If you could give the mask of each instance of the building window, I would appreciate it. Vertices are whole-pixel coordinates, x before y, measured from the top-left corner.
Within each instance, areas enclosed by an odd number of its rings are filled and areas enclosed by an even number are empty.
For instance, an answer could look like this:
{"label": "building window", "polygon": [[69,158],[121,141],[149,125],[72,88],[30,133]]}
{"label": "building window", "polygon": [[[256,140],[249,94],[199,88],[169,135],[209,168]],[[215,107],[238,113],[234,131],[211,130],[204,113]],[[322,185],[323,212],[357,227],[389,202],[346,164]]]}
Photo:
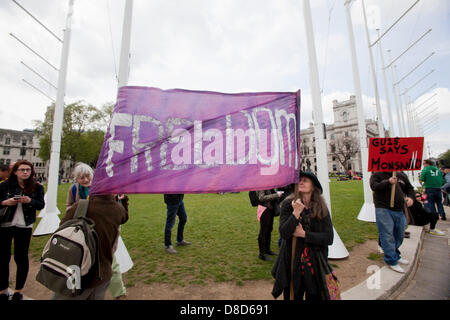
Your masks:
{"label": "building window", "polygon": [[348,121],[348,114],[345,110],[342,115],[343,115],[343,121]]}
{"label": "building window", "polygon": [[333,164],[333,171],[337,171],[337,167],[336,164]]}
{"label": "building window", "polygon": [[22,140],[22,146],[26,146],[27,144],[27,140]]}
{"label": "building window", "polygon": [[0,159],[0,165],[3,165],[5,160],[4,159]]}
{"label": "building window", "polygon": [[20,155],[21,156],[25,156],[26,154],[26,149],[25,148],[21,148]]}
{"label": "building window", "polygon": [[10,144],[10,140],[11,141],[9,137],[6,137],[5,140],[5,144]]}
{"label": "building window", "polygon": [[347,130],[345,133],[345,137],[349,137],[349,134]]}
{"label": "building window", "polygon": [[5,155],[9,155],[10,153],[10,148],[9,147],[5,147],[3,150],[3,154]]}
{"label": "building window", "polygon": [[330,137],[331,140],[334,140],[335,139],[334,134],[331,134]]}
{"label": "building window", "polygon": [[10,159],[6,159],[6,165],[10,165],[10,161],[12,161]]}

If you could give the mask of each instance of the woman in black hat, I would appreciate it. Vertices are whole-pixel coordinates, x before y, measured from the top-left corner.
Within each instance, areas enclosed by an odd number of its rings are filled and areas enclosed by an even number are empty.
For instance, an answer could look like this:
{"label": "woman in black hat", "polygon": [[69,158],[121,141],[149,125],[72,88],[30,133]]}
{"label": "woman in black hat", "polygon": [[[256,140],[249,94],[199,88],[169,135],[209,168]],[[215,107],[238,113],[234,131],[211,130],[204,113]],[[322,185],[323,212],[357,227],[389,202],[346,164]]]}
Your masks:
{"label": "woman in black hat", "polygon": [[[285,301],[290,299],[291,273],[292,267],[292,276],[293,296],[294,300],[303,300],[306,293],[306,300],[319,300],[328,298],[320,268],[320,257],[327,261],[328,253],[328,247],[333,241],[333,228],[329,212],[322,194],[322,187],[316,176],[310,172],[300,172],[300,180],[298,185],[299,197],[295,202],[293,193],[283,201],[281,210],[279,231],[283,240],[277,260],[272,270],[272,274],[275,279],[272,295],[276,298],[283,293]],[[294,260],[291,264],[293,237],[296,242]]]}

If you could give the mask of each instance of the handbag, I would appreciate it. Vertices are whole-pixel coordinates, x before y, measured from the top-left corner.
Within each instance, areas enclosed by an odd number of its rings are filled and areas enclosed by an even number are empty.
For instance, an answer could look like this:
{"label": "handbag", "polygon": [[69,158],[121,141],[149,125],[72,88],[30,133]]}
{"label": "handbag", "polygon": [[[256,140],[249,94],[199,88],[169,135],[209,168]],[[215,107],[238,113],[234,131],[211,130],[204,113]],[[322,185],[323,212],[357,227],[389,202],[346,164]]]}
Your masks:
{"label": "handbag", "polygon": [[328,262],[323,256],[322,252],[318,252],[319,262],[320,265],[325,295],[328,300],[341,300],[341,293],[340,284],[338,279],[335,273]]}
{"label": "handbag", "polygon": [[2,223],[6,221],[7,219],[8,214],[7,216],[8,211],[9,207],[10,206],[6,206],[0,209],[0,223]]}

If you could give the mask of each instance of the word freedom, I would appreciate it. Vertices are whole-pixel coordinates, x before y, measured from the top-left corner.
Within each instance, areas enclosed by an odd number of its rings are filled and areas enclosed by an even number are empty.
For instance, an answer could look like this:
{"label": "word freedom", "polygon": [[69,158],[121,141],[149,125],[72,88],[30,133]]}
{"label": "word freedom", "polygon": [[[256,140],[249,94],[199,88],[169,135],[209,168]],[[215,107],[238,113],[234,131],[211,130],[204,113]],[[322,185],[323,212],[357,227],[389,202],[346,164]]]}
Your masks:
{"label": "word freedom", "polygon": [[[151,116],[122,113],[114,113],[109,127],[109,137],[107,144],[106,172],[109,177],[114,177],[114,165],[113,157],[115,153],[124,153],[125,141],[119,139],[116,135],[117,130],[127,130],[132,137],[130,164],[130,173],[135,174],[144,169],[149,172],[155,169],[155,164],[162,170],[181,170],[194,167],[201,168],[210,168],[224,165],[231,165],[260,164],[268,166],[260,169],[261,175],[276,175],[280,165],[298,168],[298,160],[296,129],[297,124],[295,114],[282,109],[271,109],[264,107],[256,107],[249,110],[242,110],[236,113],[217,119],[203,121],[180,118],[169,118],[164,122]],[[234,121],[240,124],[245,122],[248,128],[233,128]],[[145,130],[147,137],[152,135],[153,139],[143,139],[140,132]],[[142,153],[145,159],[145,168],[139,162],[139,157]],[[153,159],[156,155],[160,159]]]}

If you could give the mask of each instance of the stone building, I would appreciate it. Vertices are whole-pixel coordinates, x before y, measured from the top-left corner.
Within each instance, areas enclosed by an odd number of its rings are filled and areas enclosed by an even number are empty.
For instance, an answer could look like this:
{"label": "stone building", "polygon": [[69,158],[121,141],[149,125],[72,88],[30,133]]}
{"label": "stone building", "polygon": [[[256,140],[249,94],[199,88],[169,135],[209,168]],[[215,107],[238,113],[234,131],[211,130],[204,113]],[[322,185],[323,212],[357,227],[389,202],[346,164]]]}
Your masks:
{"label": "stone building", "polygon": [[0,164],[5,164],[9,165],[18,160],[27,160],[34,164],[37,179],[44,180],[47,176],[46,164],[39,156],[39,151],[40,147],[39,143],[39,139],[37,135],[33,130],[27,129],[20,131],[5,129],[0,129]]}
{"label": "stone building", "polygon": [[[326,134],[328,165],[328,169],[329,173],[348,172],[333,154],[333,146],[337,140],[347,137],[354,137],[359,145],[358,130],[358,125],[356,105],[356,98],[353,94],[349,100],[339,102],[335,99],[333,102],[334,124],[326,125]],[[300,131],[301,145],[301,170],[311,170],[317,173],[317,165],[314,130],[311,122],[309,127]],[[369,119],[365,119],[366,125],[367,138],[379,136],[377,121]],[[350,160],[349,169],[356,172],[362,172],[361,157],[360,151]]]}

